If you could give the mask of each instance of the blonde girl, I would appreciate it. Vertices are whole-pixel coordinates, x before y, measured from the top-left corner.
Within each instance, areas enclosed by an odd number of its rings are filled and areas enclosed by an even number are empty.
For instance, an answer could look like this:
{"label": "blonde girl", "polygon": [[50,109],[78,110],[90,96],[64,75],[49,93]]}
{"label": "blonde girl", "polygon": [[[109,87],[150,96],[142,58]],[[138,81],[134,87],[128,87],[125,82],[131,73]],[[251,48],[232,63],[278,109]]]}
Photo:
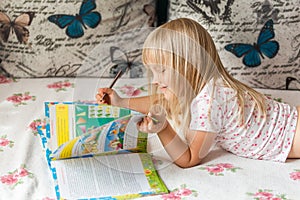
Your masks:
{"label": "blonde girl", "polygon": [[[150,115],[136,124],[141,131],[157,134],[162,144],[170,156],[178,166],[186,168],[200,164],[201,160],[207,155],[212,147],[217,144],[226,150],[240,156],[248,158],[284,162],[288,158],[300,158],[300,108],[277,102],[265,96],[230,76],[223,66],[211,37],[208,33],[199,23],[187,18],[181,18],[169,22],[154,30],[147,38],[144,44],[142,57],[144,64],[148,70],[151,83],[151,94],[145,97],[133,98],[121,98],[114,90],[107,88],[99,88],[96,98],[98,103],[106,103],[118,106],[130,108]],[[157,118],[159,122],[154,122],[151,117]]]}

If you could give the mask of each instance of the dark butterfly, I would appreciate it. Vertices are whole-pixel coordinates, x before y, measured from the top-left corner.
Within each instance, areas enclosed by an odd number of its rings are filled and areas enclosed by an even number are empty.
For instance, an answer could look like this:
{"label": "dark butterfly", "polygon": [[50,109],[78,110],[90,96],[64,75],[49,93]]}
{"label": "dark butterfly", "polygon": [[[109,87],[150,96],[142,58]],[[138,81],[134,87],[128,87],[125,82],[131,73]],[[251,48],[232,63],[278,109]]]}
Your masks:
{"label": "dark butterfly", "polygon": [[[210,8],[211,12],[213,15],[217,15],[221,13],[219,12],[221,12],[219,6],[218,8],[218,4],[221,4],[221,1],[219,0],[203,0],[203,3],[205,6]],[[198,3],[202,2],[198,0]]]}
{"label": "dark butterfly", "polygon": [[17,17],[12,21],[11,20],[5,13],[0,12],[0,35],[1,39],[5,42],[7,42],[10,34],[10,32],[15,33],[17,38],[20,43],[27,43],[29,38],[29,30],[24,26],[29,26],[33,20],[34,14],[33,12],[29,12],[23,13]]}
{"label": "dark butterfly", "polygon": [[111,60],[114,65],[110,68],[109,75],[111,77],[115,77],[117,73],[121,70],[122,70],[122,73],[129,71],[129,74],[130,78],[134,78],[143,77],[143,73],[142,64],[140,61],[135,61],[135,59],[139,57],[140,53],[138,51],[138,54],[134,56],[133,55],[133,59],[129,60],[128,55],[118,47],[113,46],[110,48],[110,52]]}
{"label": "dark butterfly", "polygon": [[144,4],[143,10],[149,17],[148,22],[148,26],[150,27],[154,27],[155,25],[155,21],[157,20],[156,17],[157,19],[156,14],[156,10],[154,6],[150,4],[146,4],[145,6]]}
{"label": "dark butterfly", "polygon": [[244,56],[243,59],[243,64],[248,67],[255,67],[260,65],[261,63],[261,56],[264,60],[264,55],[268,57],[268,58],[272,58],[275,57],[279,50],[279,42],[272,40],[273,41],[269,41],[274,38],[275,35],[273,27],[273,20],[271,19],[266,22],[261,30],[257,40],[257,42],[252,45],[250,44],[238,43],[229,44],[225,46],[225,49],[230,52],[234,54],[235,56],[240,57]]}
{"label": "dark butterfly", "polygon": [[48,20],[53,23],[57,25],[59,28],[63,29],[67,26],[66,33],[70,38],[78,38],[83,36],[84,34],[84,29],[87,29],[87,26],[91,28],[96,28],[100,22],[101,20],[101,14],[98,12],[90,12],[96,8],[96,5],[95,0],[84,0],[81,5],[79,12],[80,13],[75,15],[58,14],[52,15],[48,17]]}
{"label": "dark butterfly", "polygon": [[[284,89],[289,90],[300,90],[300,81],[293,77],[287,77],[286,80],[286,88]],[[294,82],[293,87],[289,87],[291,86],[291,82]]]}
{"label": "dark butterfly", "polygon": [[[226,0],[228,1],[222,0],[186,0],[186,4],[197,13],[201,15],[204,20],[209,24],[215,24],[217,19],[218,18],[224,21],[224,22],[227,21],[231,22],[231,16],[232,10],[231,12],[231,7],[234,2],[234,0]],[[210,12],[209,12],[207,8],[210,8]]]}

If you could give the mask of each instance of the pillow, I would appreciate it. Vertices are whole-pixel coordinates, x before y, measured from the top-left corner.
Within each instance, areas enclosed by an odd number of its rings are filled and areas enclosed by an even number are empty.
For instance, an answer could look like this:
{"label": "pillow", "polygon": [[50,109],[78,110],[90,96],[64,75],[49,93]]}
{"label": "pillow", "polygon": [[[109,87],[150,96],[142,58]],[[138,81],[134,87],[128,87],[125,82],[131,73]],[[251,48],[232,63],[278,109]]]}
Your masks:
{"label": "pillow", "polygon": [[[238,1],[229,0],[215,1],[181,0],[177,1],[171,1],[169,13],[170,19],[182,17],[188,17],[197,21],[206,28],[213,38],[224,65],[232,76],[253,87],[261,88],[284,89],[295,89],[300,90],[300,36],[299,32],[300,22],[299,11],[300,3],[298,0],[284,1],[273,1],[269,0],[259,1],[248,1],[244,0]],[[265,52],[260,53],[253,49],[249,51],[259,58],[253,59],[248,52],[239,56],[236,47],[247,48],[247,45],[231,45],[236,43],[249,44],[254,48],[254,43],[258,44],[258,49],[261,50],[265,47],[270,50],[269,53]],[[275,35],[272,39],[272,34],[268,33],[260,33],[264,26],[271,32],[273,25]],[[258,41],[259,34],[265,36],[262,40]]]}
{"label": "pillow", "polygon": [[[132,31],[157,25],[156,6],[156,0],[113,0],[109,1],[103,0],[77,0],[63,1],[1,0],[0,11],[0,58],[2,61],[0,68],[3,74],[17,78],[58,77],[65,77],[96,76],[95,72],[99,75],[101,69],[93,69],[90,73],[86,73],[82,68],[87,58],[94,59],[99,63],[101,58],[89,58],[90,54],[97,46],[109,43],[109,38],[115,35],[122,37],[122,33]],[[142,44],[139,37],[129,38],[131,34],[127,34],[127,42],[133,40],[137,43]],[[122,49],[118,42],[114,41],[114,47]],[[10,25],[10,21],[14,21],[14,25]]]}

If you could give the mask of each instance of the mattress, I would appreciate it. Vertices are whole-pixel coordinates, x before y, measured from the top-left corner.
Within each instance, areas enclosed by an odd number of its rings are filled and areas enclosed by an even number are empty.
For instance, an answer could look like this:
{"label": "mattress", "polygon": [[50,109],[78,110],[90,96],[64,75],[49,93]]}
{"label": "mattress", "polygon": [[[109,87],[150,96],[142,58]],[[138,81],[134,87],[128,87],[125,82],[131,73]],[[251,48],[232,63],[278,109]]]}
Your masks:
{"label": "mattress", "polygon": [[[45,156],[37,130],[37,126],[45,124],[46,120],[44,116],[44,101],[76,101],[93,102],[98,87],[107,87],[112,79],[94,79],[54,78],[32,79],[11,79],[0,76],[0,199],[23,199],[45,200],[56,199],[53,182],[47,164]],[[146,197],[142,199],[161,199],[165,200],[196,199],[212,200],[221,199],[299,199],[300,195],[300,159],[289,159],[284,163],[247,159],[236,156],[218,147],[214,148],[203,161],[200,165],[191,168],[183,169],[171,162],[167,154],[162,147],[156,135],[149,135],[148,151],[152,154],[158,172],[170,192],[166,194]],[[129,79],[124,78],[120,79],[114,87],[122,97],[147,95],[147,83],[145,79]],[[257,89],[260,91],[280,101],[295,105],[300,103],[300,91]]]}

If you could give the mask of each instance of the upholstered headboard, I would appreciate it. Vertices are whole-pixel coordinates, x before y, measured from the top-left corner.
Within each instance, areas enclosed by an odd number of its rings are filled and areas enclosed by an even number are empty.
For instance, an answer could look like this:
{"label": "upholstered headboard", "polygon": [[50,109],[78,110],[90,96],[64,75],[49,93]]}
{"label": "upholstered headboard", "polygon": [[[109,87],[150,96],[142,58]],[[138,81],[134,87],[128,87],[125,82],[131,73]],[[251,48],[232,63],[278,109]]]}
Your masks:
{"label": "upholstered headboard", "polygon": [[[111,63],[110,67],[116,67],[116,62],[120,62],[121,58],[126,61],[134,58],[138,64],[136,57],[140,54],[140,47],[143,42],[144,38],[151,29],[150,27],[155,27],[163,23],[167,20],[167,7],[168,1],[164,0],[112,0],[108,1],[104,0],[1,0],[0,9],[0,58],[3,62],[0,64],[2,74],[19,78],[57,77],[104,76],[113,76],[115,69],[108,69],[107,73],[103,74],[103,67]],[[127,48],[123,49],[123,43],[127,44]],[[137,72],[131,75],[136,76]]]}
{"label": "upholstered headboard", "polygon": [[[299,13],[300,1],[296,0],[283,1],[279,0],[257,0],[253,1],[239,0],[127,0],[115,0],[111,1],[97,0],[1,0],[0,11],[1,34],[0,45],[0,73],[18,78],[51,77],[65,76],[70,77],[113,77],[124,64],[130,63],[132,67],[129,77],[140,77],[143,72],[143,67],[140,61],[141,48],[144,40],[149,32],[166,21],[180,17],[188,17],[194,19],[203,25],[211,34],[226,68],[235,77],[253,87],[279,89],[295,89],[300,90],[300,17]],[[9,32],[5,35],[5,30],[14,26],[8,24],[9,20],[16,20],[16,23],[23,21],[29,23],[24,28],[22,37],[26,42],[19,43],[16,33]],[[75,21],[79,27],[83,27],[82,35],[75,38],[72,34],[76,34],[75,23],[70,21],[65,15],[75,16],[77,14],[82,18],[87,18],[93,12],[92,17],[96,21],[79,23],[77,19]],[[3,41],[3,36],[7,35],[7,41]],[[73,27],[67,32],[68,27]]]}
{"label": "upholstered headboard", "polygon": [[[240,80],[254,87],[280,89],[296,89],[300,90],[300,34],[299,30],[300,26],[300,0],[256,0],[252,1],[244,0],[180,0],[176,1],[170,1],[170,6],[169,15],[171,20],[180,17],[188,17],[196,20],[202,24],[212,35],[225,66],[231,74]],[[257,48],[254,51],[253,47]]]}

